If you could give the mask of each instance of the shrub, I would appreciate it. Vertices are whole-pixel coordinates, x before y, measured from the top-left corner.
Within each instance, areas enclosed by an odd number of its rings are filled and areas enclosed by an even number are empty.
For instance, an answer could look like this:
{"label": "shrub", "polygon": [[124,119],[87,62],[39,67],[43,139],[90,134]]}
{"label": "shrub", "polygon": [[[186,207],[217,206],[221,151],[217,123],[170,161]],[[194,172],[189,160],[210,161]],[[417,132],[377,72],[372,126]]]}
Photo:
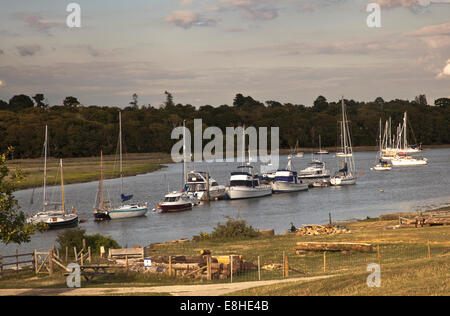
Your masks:
{"label": "shrub", "polygon": [[240,220],[230,219],[224,224],[218,223],[211,234],[207,235],[201,233],[200,236],[204,239],[237,239],[252,238],[256,237],[261,234],[251,226],[248,226],[245,220]]}
{"label": "shrub", "polygon": [[[80,228],[74,229],[69,229],[62,232],[58,234],[56,241],[58,243],[60,252],[65,251],[65,248],[73,249],[73,246],[80,250],[83,246],[83,238],[86,243],[86,247],[91,247],[91,253],[99,253],[101,245],[105,247],[105,249],[112,248],[121,248],[119,244],[114,240],[110,237],[106,237],[99,234],[87,235],[85,230]],[[71,253],[71,251],[68,252]]]}

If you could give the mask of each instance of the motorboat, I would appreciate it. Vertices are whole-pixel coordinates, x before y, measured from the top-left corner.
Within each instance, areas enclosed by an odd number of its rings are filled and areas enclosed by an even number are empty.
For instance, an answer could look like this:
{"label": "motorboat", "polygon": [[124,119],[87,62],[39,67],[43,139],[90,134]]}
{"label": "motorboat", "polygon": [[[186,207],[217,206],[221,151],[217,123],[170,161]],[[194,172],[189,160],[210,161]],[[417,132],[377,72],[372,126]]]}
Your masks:
{"label": "motorboat", "polygon": [[288,163],[286,169],[281,169],[276,171],[274,180],[271,183],[273,193],[282,193],[303,191],[308,190],[309,186],[307,183],[303,183],[302,181],[298,179],[297,172],[293,171],[292,161],[288,157]]}
{"label": "motorboat", "polygon": [[194,204],[193,199],[185,192],[174,191],[165,195],[164,200],[158,205],[158,209],[162,212],[177,212],[191,210]]}
{"label": "motorboat", "polygon": [[311,185],[315,182],[322,181],[329,182],[330,178],[330,172],[326,167],[326,163],[320,160],[314,159],[316,160],[311,160],[313,161],[309,163],[308,167],[300,171],[298,175],[298,179],[302,182]]}
{"label": "motorboat", "polygon": [[388,161],[380,158],[378,162],[372,169],[376,171],[388,171],[392,170],[392,164]]}
{"label": "motorboat", "polygon": [[258,176],[253,174],[253,166],[247,165],[243,165],[238,167],[239,171],[231,173],[230,181],[230,185],[227,189],[227,194],[228,198],[232,200],[237,199],[243,199],[256,198],[271,195],[272,193],[272,189],[270,185],[265,185],[261,184]]}
{"label": "motorboat", "polygon": [[190,171],[187,175],[185,186],[185,192],[196,197],[197,199],[202,200],[207,199],[207,188],[208,190],[207,182],[207,178],[209,178],[209,198],[214,200],[215,199],[219,199],[224,197],[226,192],[226,187],[217,183],[213,178],[209,177],[206,172],[194,171]]}

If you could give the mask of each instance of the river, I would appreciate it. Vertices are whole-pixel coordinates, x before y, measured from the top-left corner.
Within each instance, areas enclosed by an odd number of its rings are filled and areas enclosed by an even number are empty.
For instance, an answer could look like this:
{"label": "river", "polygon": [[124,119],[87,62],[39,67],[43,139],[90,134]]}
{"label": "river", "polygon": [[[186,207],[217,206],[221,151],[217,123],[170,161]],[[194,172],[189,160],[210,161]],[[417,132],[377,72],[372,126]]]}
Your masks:
{"label": "river", "polygon": [[[422,154],[428,158],[428,166],[420,167],[398,168],[388,172],[369,171],[375,160],[375,152],[355,152],[355,159],[359,175],[356,185],[344,187],[313,188],[305,192],[281,194],[252,200],[216,201],[194,207],[192,211],[168,214],[151,211],[169,190],[180,190],[182,178],[182,164],[170,164],[165,168],[152,173],[124,178],[124,190],[126,194],[134,194],[135,201],[148,201],[150,210],[145,217],[109,221],[98,223],[94,222],[92,212],[96,197],[98,182],[64,185],[66,208],[70,210],[72,205],[79,210],[79,216],[87,221],[78,226],[84,228],[88,234],[97,233],[114,238],[122,247],[146,246],[151,243],[168,241],[183,238],[189,238],[202,232],[211,232],[218,222],[225,222],[227,216],[246,220],[252,226],[259,229],[274,228],[276,233],[287,231],[292,221],[297,227],[303,224],[322,224],[328,222],[328,214],[331,213],[333,221],[374,217],[387,213],[430,209],[450,205],[450,148],[425,150]],[[19,245],[13,244],[0,246],[0,251],[3,255],[14,254],[17,247],[21,253],[38,249],[44,251],[50,249],[61,229],[34,234],[30,243]],[[238,163],[191,163],[187,168],[211,172],[211,176],[220,184],[228,184],[230,172],[236,170]],[[20,206],[28,215],[38,211],[42,203],[42,189],[28,190],[14,192]],[[105,180],[106,195],[113,199],[119,196],[119,179]],[[322,156],[328,167],[333,172],[338,169],[338,163],[333,154]],[[305,168],[312,157],[306,153],[304,158],[294,158],[294,165],[297,170]],[[54,200],[59,199],[60,193],[59,186],[48,188],[48,196]],[[287,156],[280,156],[280,166],[284,167],[287,161]],[[30,204],[32,195],[34,202]]]}

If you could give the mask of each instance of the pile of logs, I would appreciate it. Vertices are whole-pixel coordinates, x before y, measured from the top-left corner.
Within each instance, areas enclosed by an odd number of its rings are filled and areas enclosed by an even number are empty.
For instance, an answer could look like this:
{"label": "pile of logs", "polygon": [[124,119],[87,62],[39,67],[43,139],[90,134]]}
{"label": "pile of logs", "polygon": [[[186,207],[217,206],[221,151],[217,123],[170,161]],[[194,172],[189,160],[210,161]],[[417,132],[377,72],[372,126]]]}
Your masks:
{"label": "pile of logs", "polygon": [[329,235],[346,233],[350,233],[350,229],[349,231],[346,227],[336,226],[332,226],[328,225],[324,226],[320,225],[306,225],[296,231],[296,235],[304,236],[308,235],[312,236],[317,235]]}
{"label": "pile of logs", "polygon": [[[129,270],[142,273],[163,273],[175,276],[181,276],[193,278],[216,279],[224,279],[229,278],[232,272],[234,275],[248,271],[256,270],[258,268],[253,264],[246,261],[240,256],[234,255],[232,265],[231,262],[231,256],[211,256],[210,250],[202,250],[200,255],[176,255],[172,256],[166,255],[152,255],[147,259],[151,259],[151,267],[144,267],[144,259],[129,259],[127,265]],[[230,270],[232,266],[233,271]]]}
{"label": "pile of logs", "polygon": [[297,254],[302,254],[306,252],[322,252],[326,251],[337,252],[347,252],[354,251],[358,252],[369,253],[373,252],[373,247],[371,244],[363,243],[338,242],[337,242],[297,242],[295,247]]}
{"label": "pile of logs", "polygon": [[416,228],[418,227],[429,226],[450,225],[450,211],[433,211],[431,212],[426,212],[414,217],[410,218],[399,217],[399,223],[401,228],[415,227]]}

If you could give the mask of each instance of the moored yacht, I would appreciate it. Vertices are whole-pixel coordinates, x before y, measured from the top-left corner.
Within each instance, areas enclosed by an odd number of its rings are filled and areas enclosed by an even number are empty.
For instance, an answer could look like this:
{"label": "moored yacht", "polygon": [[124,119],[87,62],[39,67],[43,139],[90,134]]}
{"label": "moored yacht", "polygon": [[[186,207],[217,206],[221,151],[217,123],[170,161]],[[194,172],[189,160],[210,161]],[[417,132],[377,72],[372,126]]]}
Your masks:
{"label": "moored yacht", "polygon": [[[232,172],[230,179],[230,185],[227,189],[227,195],[229,199],[241,199],[256,198],[271,195],[272,193],[272,189],[270,185],[261,185],[260,180],[258,176],[253,174],[253,166],[248,165],[244,165],[237,168],[241,169],[237,172]],[[248,168],[248,171],[244,170]]]}
{"label": "moored yacht", "polygon": [[300,171],[299,176],[298,174],[298,179],[304,183],[311,185],[316,182],[324,183],[329,182],[330,178],[330,171],[326,169],[326,163],[322,161],[318,160],[312,160],[308,167]]}
{"label": "moored yacht", "polygon": [[274,180],[271,184],[272,190],[275,193],[295,192],[308,190],[309,186],[307,183],[303,183],[302,181],[298,179],[297,172],[293,171],[293,168],[291,158],[288,158],[288,163],[286,169],[281,169],[276,171]]}
{"label": "moored yacht", "polygon": [[189,195],[184,192],[175,191],[165,195],[164,200],[158,205],[158,209],[162,212],[177,212],[191,210],[193,206],[192,199]]}
{"label": "moored yacht", "polygon": [[[207,198],[207,173],[205,172],[194,171],[190,171],[187,176],[185,187],[185,191],[190,195],[194,195],[197,199],[202,200]],[[210,199],[215,199],[224,198],[226,189],[224,185],[219,185],[213,178],[209,177],[209,193]]]}
{"label": "moored yacht", "polygon": [[346,114],[345,107],[344,99],[342,97],[342,114],[341,135],[342,133],[341,152],[343,153],[342,160],[342,168],[336,172],[334,176],[330,180],[331,185],[336,186],[348,185],[355,184],[357,179],[356,172],[356,168],[353,155],[351,137]]}

